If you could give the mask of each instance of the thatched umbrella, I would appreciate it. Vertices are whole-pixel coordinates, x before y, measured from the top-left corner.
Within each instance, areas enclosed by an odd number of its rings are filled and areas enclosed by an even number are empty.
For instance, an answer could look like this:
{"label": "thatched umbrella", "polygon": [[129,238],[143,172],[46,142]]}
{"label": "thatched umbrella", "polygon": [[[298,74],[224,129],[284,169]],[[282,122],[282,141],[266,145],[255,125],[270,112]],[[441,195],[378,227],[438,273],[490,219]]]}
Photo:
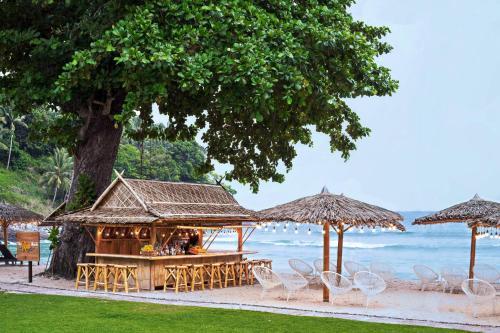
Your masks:
{"label": "thatched umbrella", "polygon": [[[365,227],[372,228],[379,227],[392,229],[396,228],[402,231],[406,230],[400,222],[404,219],[401,215],[386,209],[349,198],[343,195],[336,195],[332,194],[324,187],[320,194],[306,197],[300,199],[258,212],[260,218],[264,221],[291,221],[299,223],[307,223],[322,224],[324,232],[323,257],[323,270],[329,270],[330,244],[329,232],[331,226],[338,236],[337,259],[337,273],[341,275],[342,265],[343,234],[353,227],[357,227],[361,228]],[[324,301],[328,301],[329,293],[325,286],[323,293],[323,297]]]}
{"label": "thatched umbrella", "polygon": [[[459,222],[468,223],[471,230],[470,266],[469,267],[469,278],[473,279],[474,273],[477,228],[481,225],[481,221],[488,223],[498,222],[498,216],[500,213],[500,203],[481,199],[477,193],[471,200],[457,204],[433,214],[416,219],[413,223],[415,225],[422,225]],[[497,219],[495,220],[496,215]]]}
{"label": "thatched umbrella", "polygon": [[23,208],[4,203],[0,203],[0,224],[3,229],[4,242],[7,247],[8,241],[8,234],[7,230],[9,225],[13,224],[30,223],[36,223],[42,221],[43,216]]}

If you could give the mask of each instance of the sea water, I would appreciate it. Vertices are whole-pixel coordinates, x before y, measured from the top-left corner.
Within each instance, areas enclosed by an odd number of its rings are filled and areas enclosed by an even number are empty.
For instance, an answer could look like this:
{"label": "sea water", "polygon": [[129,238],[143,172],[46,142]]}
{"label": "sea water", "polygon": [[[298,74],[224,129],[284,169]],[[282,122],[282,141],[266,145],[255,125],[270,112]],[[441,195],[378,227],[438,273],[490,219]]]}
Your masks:
{"label": "sea water", "polygon": [[[415,218],[429,214],[425,212],[402,212],[407,232],[392,231],[381,232],[379,228],[374,234],[371,230],[364,229],[362,234],[357,230],[345,233],[344,237],[343,260],[352,260],[368,266],[373,261],[387,263],[393,267],[397,276],[403,279],[415,279],[412,267],[416,264],[422,264],[430,266],[439,272],[442,267],[450,265],[458,266],[468,271],[469,264],[471,232],[464,223],[452,223],[424,226],[415,226],[411,225]],[[280,224],[274,233],[272,225],[267,231],[256,229],[244,245],[245,250],[258,252],[248,258],[268,258],[273,260],[273,268],[280,273],[290,271],[288,260],[292,258],[298,258],[312,264],[315,259],[323,257],[323,242],[322,227],[313,225],[299,225],[297,235],[294,231],[295,223],[289,223],[286,233],[284,230],[285,222]],[[476,263],[485,263],[493,265],[500,269],[500,239],[483,238],[477,240]],[[237,245],[236,233],[219,234],[211,246],[211,250],[235,250]],[[337,250],[337,238],[335,232],[330,233],[330,258],[335,261]],[[42,241],[41,248],[42,263],[46,263],[49,253],[49,241]],[[15,252],[15,245],[11,244],[10,249]],[[307,234],[310,227],[311,235]]]}

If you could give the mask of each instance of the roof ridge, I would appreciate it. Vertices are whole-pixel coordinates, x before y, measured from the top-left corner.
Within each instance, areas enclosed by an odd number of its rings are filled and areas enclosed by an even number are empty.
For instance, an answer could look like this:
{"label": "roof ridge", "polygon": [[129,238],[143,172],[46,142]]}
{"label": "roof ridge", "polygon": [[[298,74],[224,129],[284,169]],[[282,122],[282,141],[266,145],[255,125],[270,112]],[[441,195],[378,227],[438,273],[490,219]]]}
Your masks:
{"label": "roof ridge", "polygon": [[168,181],[154,180],[144,179],[126,178],[122,178],[127,181],[131,180],[132,181],[151,182],[162,183],[173,184],[177,185],[180,184],[184,185],[203,186],[220,187],[224,188],[223,187],[222,185],[206,183],[183,182]]}

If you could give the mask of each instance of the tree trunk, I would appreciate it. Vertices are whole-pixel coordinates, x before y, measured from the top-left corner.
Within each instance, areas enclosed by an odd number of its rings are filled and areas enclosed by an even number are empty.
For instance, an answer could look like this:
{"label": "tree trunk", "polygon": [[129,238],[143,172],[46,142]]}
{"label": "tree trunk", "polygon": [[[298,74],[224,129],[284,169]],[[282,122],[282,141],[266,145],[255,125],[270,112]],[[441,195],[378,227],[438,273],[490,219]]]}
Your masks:
{"label": "tree trunk", "polygon": [[[85,134],[85,140],[80,141],[76,148],[76,152],[74,156],[74,170],[72,182],[67,202],[71,202],[77,189],[78,181],[80,175],[84,174],[90,178],[94,183],[97,196],[99,196],[106,188],[109,185],[120,142],[121,135],[123,130],[122,126],[114,127],[115,125],[110,116],[97,115],[93,115]],[[92,258],[86,257],[86,252],[95,252],[95,245],[87,232],[77,224],[73,224],[65,223],[60,237],[61,243],[59,247],[55,250],[51,266],[53,273],[60,276],[68,278],[74,278],[76,271],[76,264],[79,262],[90,262]]]}
{"label": "tree trunk", "polygon": [[8,170],[10,165],[11,158],[11,154],[12,150],[13,142],[14,133],[12,133],[10,139],[10,143],[8,157],[7,165],[6,169]]}
{"label": "tree trunk", "polygon": [[56,185],[55,189],[52,202],[52,207],[54,207],[55,199],[56,201],[57,191],[58,189]]}

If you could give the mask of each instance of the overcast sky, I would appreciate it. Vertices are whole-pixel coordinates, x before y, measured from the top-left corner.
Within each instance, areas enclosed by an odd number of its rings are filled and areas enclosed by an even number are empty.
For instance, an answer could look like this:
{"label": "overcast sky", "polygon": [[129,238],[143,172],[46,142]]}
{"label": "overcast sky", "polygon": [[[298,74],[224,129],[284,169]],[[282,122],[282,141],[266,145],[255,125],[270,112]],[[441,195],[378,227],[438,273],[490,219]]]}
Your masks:
{"label": "overcast sky", "polygon": [[[370,24],[390,26],[392,32],[387,39],[394,47],[392,53],[380,59],[380,63],[391,68],[394,78],[400,81],[400,88],[392,97],[359,99],[349,103],[360,116],[364,125],[372,129],[372,134],[358,143],[358,148],[346,163],[336,154],[330,154],[327,136],[315,133],[313,148],[297,146],[298,155],[291,172],[287,174],[285,183],[262,183],[259,194],[253,194],[249,188],[235,183],[231,184],[238,192],[235,198],[246,208],[262,209],[307,195],[318,193],[325,184],[332,193],[343,193],[347,196],[396,210],[437,210],[471,198],[476,193],[485,198],[500,201],[500,57],[500,1],[443,1],[359,0],[352,10],[354,16]],[[222,172],[225,168],[218,166],[217,171]]]}

